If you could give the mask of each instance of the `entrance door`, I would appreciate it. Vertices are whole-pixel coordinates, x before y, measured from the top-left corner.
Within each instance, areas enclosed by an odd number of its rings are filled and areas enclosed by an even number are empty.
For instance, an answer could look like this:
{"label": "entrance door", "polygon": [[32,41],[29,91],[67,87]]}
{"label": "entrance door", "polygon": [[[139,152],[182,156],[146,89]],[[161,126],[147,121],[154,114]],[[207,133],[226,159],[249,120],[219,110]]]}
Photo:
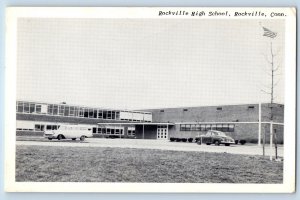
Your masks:
{"label": "entrance door", "polygon": [[157,131],[157,139],[166,140],[168,139],[168,130],[167,126],[158,126]]}

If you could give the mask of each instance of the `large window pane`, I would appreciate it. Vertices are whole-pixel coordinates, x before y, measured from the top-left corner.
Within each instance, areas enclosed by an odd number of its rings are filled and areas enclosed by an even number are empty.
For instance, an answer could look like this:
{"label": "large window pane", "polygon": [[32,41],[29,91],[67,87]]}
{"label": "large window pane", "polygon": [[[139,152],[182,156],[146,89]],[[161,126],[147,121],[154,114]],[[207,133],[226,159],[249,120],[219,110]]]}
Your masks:
{"label": "large window pane", "polygon": [[63,116],[64,114],[64,110],[65,106],[61,105],[59,107],[59,115]]}
{"label": "large window pane", "polygon": [[75,110],[74,106],[70,106],[69,116],[74,116],[74,112]]}
{"label": "large window pane", "polygon": [[216,130],[216,124],[212,124],[214,125],[211,125],[211,129],[214,130]]}
{"label": "large window pane", "polygon": [[48,111],[47,111],[49,115],[52,115],[53,113],[53,104],[49,104],[48,107]]}
{"label": "large window pane", "polygon": [[229,127],[228,131],[230,132],[234,132],[234,127],[236,127],[232,124],[230,124]]}
{"label": "large window pane", "polygon": [[89,111],[89,118],[93,118],[94,114],[94,113],[93,109],[89,109],[88,113]]}
{"label": "large window pane", "polygon": [[64,116],[69,116],[69,106],[65,106],[64,112]]}
{"label": "large window pane", "polygon": [[116,120],[120,120],[120,112],[118,110],[116,113]]}
{"label": "large window pane", "polygon": [[206,131],[211,130],[211,125],[209,124],[207,125],[206,126]]}
{"label": "large window pane", "polygon": [[89,114],[89,112],[87,108],[84,108],[84,117],[87,118],[88,118]]}
{"label": "large window pane", "polygon": [[84,108],[79,108],[79,117],[84,117]]}
{"label": "large window pane", "polygon": [[58,105],[53,105],[53,115],[58,115]]}
{"label": "large window pane", "polygon": [[37,104],[36,107],[36,113],[41,113],[41,105]]}
{"label": "large window pane", "polygon": [[107,111],[103,111],[103,119],[107,119]]}
{"label": "large window pane", "polygon": [[24,111],[25,113],[29,113],[29,103],[24,103]]}
{"label": "large window pane", "polygon": [[35,111],[35,104],[32,104],[31,102],[30,107],[30,113],[36,112]]}
{"label": "large window pane", "polygon": [[18,112],[22,113],[24,111],[23,106],[23,102],[18,102],[18,106],[17,111]]}
{"label": "large window pane", "polygon": [[75,107],[74,110],[74,116],[78,117],[79,115],[79,107]]}
{"label": "large window pane", "polygon": [[98,110],[98,118],[101,119],[103,118],[103,111],[102,110]]}
{"label": "large window pane", "polygon": [[94,109],[94,111],[93,118],[97,118],[97,109]]}

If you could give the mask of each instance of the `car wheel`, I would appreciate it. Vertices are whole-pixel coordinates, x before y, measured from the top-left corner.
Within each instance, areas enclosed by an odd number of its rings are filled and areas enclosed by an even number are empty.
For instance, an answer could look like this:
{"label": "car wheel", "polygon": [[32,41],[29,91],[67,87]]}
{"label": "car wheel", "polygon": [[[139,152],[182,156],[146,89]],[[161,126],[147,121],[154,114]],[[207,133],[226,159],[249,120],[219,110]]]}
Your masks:
{"label": "car wheel", "polygon": [[72,138],[72,140],[76,140],[76,138]]}
{"label": "car wheel", "polygon": [[230,146],[230,144],[225,144],[225,146]]}
{"label": "car wheel", "polygon": [[82,141],[86,140],[85,139],[85,136],[81,136],[80,139]]}
{"label": "car wheel", "polygon": [[48,138],[48,140],[52,140],[52,138]]}
{"label": "car wheel", "polygon": [[63,136],[62,135],[58,135],[57,139],[59,140],[63,139]]}
{"label": "car wheel", "polygon": [[219,144],[221,143],[217,140],[213,143],[217,146],[221,145]]}
{"label": "car wheel", "polygon": [[206,145],[210,145],[210,143],[206,143]]}

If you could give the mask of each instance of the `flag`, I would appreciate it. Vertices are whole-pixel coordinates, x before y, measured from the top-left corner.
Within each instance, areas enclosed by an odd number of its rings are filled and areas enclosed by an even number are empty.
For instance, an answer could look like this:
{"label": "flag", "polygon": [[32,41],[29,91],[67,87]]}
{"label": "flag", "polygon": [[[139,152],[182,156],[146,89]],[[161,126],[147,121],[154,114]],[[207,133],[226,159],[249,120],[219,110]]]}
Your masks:
{"label": "flag", "polygon": [[277,35],[278,34],[264,27],[262,27],[264,31],[263,37],[264,36],[272,38],[275,38]]}

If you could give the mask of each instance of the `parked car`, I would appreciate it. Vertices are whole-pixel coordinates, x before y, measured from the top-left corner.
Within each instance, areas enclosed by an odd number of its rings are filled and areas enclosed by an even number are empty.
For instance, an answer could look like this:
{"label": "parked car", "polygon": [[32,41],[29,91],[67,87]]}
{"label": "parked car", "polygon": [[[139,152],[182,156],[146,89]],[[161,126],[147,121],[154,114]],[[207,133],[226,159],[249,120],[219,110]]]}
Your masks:
{"label": "parked car", "polygon": [[213,144],[217,145],[224,144],[226,146],[230,146],[230,144],[235,144],[235,140],[232,138],[228,136],[223,132],[214,130],[210,130],[204,135],[202,135],[196,138],[197,143],[200,144],[204,143],[208,145]]}

